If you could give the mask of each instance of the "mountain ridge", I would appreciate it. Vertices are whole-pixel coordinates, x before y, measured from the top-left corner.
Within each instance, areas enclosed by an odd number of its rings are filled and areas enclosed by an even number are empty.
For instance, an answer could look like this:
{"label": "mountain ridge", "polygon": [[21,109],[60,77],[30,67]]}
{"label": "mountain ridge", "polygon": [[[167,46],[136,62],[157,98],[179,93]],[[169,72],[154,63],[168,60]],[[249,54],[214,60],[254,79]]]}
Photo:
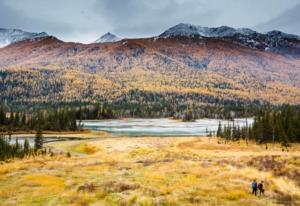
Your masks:
{"label": "mountain ridge", "polygon": [[[264,33],[260,33],[250,29],[246,28],[234,28],[226,26],[214,27],[203,27],[195,25],[189,24],[180,23],[166,30],[155,38],[167,38],[184,37],[182,36],[191,37],[196,37],[201,38],[203,37],[224,39],[233,43],[238,44],[254,49],[271,52],[287,56],[293,58],[300,58],[300,37],[296,35],[291,34],[287,34],[283,32],[274,30]],[[42,37],[47,37],[49,36],[46,32],[38,33],[25,32],[17,29],[0,29],[0,47],[2,44],[2,47],[9,45],[9,44],[29,39],[34,39]],[[120,41],[122,39],[113,34],[108,32],[95,41],[94,43],[112,43]]]}
{"label": "mountain ridge", "polygon": [[276,30],[270,30],[266,32],[262,33],[259,32],[249,28],[236,28],[227,26],[211,27],[205,27],[197,25],[184,23],[180,23],[170,28],[169,28],[159,35],[160,37],[175,36],[187,36],[198,35],[206,37],[228,37],[236,35],[236,34],[249,35],[257,33],[260,34],[268,35],[268,33],[280,33],[285,36],[291,38],[296,38],[300,41],[300,37],[299,35],[286,33],[275,29]]}
{"label": "mountain ridge", "polygon": [[125,39],[117,42],[109,43],[84,44],[64,42],[52,37],[39,38],[34,41],[27,40],[12,44],[0,50],[0,78],[1,98],[8,101],[15,102],[23,101],[28,102],[67,101],[116,101],[126,98],[133,90],[139,94],[147,92],[153,95],[161,95],[173,102],[193,102],[197,104],[220,104],[225,101],[234,104],[241,102],[247,103],[256,102],[279,104],[289,103],[294,104],[300,104],[300,60],[296,55],[292,58],[278,52],[271,52],[264,49],[256,49],[236,43],[236,38],[219,38],[191,36],[176,36],[168,38],[161,38],[157,37],[140,39]]}
{"label": "mountain ridge", "polygon": [[249,34],[256,33],[256,32],[250,29],[246,28],[240,28],[236,29],[228,26],[212,27],[204,27],[191,24],[181,23],[178,24],[168,29],[158,36],[161,37],[184,36],[190,36],[197,35],[207,37],[224,37],[233,36],[233,35],[238,33],[247,35]]}
{"label": "mountain ridge", "polygon": [[195,36],[201,38],[201,37],[218,38],[226,39],[230,41],[250,48],[268,51],[292,57],[300,57],[300,36],[291,34],[287,34],[283,32],[275,30],[264,33],[260,33],[250,29],[246,28],[240,28],[236,29],[231,27],[225,26],[218,27],[212,28],[180,23],[180,24],[170,28],[157,37],[164,38],[169,38],[181,36],[191,37]]}

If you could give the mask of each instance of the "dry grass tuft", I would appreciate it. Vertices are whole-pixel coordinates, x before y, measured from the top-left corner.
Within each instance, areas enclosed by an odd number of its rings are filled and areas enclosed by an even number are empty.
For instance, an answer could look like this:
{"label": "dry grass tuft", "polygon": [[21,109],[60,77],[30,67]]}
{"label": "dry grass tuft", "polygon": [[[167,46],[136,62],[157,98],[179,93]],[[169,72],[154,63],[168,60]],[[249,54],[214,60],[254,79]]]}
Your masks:
{"label": "dry grass tuft", "polygon": [[89,155],[94,154],[100,151],[100,149],[99,148],[92,145],[88,143],[80,143],[76,145],[71,148],[71,151],[76,153],[85,154]]}
{"label": "dry grass tuft", "polygon": [[106,190],[104,191],[115,192],[122,192],[130,190],[135,190],[139,188],[140,186],[138,184],[128,183],[117,181],[109,181],[111,182],[107,182],[103,185],[101,186]]}
{"label": "dry grass tuft", "polygon": [[80,192],[91,192],[89,193],[95,192],[96,188],[96,186],[92,183],[86,183],[83,185],[78,187],[77,191]]}

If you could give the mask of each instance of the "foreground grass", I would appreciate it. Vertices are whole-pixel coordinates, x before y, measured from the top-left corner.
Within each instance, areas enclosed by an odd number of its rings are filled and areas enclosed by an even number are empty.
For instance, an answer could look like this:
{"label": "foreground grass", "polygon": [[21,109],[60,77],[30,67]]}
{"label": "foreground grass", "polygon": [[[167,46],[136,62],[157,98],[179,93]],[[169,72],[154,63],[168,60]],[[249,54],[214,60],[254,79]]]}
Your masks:
{"label": "foreground grass", "polygon": [[[107,138],[103,139],[55,143],[47,145],[62,152],[70,152],[72,157],[68,158],[65,154],[58,154],[52,157],[47,156],[16,160],[0,165],[0,206],[19,205],[116,205],[300,205],[300,145],[293,145],[289,152],[282,152],[280,145],[270,146],[267,151],[264,146],[252,144],[247,146],[244,142],[225,144],[216,139],[200,138]],[[253,179],[265,180],[266,196],[256,197],[250,194],[250,184]]]}

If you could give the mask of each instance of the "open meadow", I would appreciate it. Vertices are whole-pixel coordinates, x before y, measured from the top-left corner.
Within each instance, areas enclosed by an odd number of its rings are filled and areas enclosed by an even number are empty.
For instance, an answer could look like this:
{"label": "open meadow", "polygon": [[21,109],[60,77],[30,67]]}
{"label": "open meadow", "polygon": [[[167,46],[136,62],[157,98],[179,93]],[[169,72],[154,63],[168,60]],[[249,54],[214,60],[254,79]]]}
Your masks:
{"label": "open meadow", "polygon": [[[29,157],[22,160],[11,160],[0,165],[0,206],[7,206],[22,205],[26,206],[43,205],[55,206],[64,205],[84,206],[93,205],[205,205],[300,205],[300,145],[292,145],[288,152],[282,150],[280,145],[263,145],[258,145],[251,143],[247,146],[244,141],[226,143],[216,138],[200,137],[145,137],[141,138],[125,137],[114,137],[104,133],[97,133],[99,135],[85,134],[94,138],[92,139],[49,143],[45,146],[51,149],[55,155],[48,154],[43,156]],[[266,192],[264,196],[255,196],[251,194],[251,183],[253,179],[264,180]]]}

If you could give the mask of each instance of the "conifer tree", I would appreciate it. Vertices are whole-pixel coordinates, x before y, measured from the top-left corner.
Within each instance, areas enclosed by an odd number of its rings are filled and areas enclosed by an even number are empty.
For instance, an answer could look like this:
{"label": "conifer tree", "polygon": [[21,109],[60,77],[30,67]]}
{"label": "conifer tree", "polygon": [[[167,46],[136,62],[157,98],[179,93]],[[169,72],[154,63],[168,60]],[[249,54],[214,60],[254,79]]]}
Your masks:
{"label": "conifer tree", "polygon": [[21,125],[23,128],[26,124],[26,116],[25,112],[23,112],[21,120]]}
{"label": "conifer tree", "polygon": [[4,109],[2,105],[0,103],[0,126],[3,125],[7,124],[6,123],[6,114]]}
{"label": "conifer tree", "polygon": [[43,135],[41,130],[39,129],[36,133],[34,143],[35,143],[34,146],[35,151],[39,150],[43,148]]}
{"label": "conifer tree", "polygon": [[221,121],[219,121],[217,132],[217,136],[220,137],[221,137],[222,130]]}
{"label": "conifer tree", "polygon": [[24,141],[23,150],[24,148],[24,153],[27,154],[30,152],[30,145],[28,140],[27,137]]}

